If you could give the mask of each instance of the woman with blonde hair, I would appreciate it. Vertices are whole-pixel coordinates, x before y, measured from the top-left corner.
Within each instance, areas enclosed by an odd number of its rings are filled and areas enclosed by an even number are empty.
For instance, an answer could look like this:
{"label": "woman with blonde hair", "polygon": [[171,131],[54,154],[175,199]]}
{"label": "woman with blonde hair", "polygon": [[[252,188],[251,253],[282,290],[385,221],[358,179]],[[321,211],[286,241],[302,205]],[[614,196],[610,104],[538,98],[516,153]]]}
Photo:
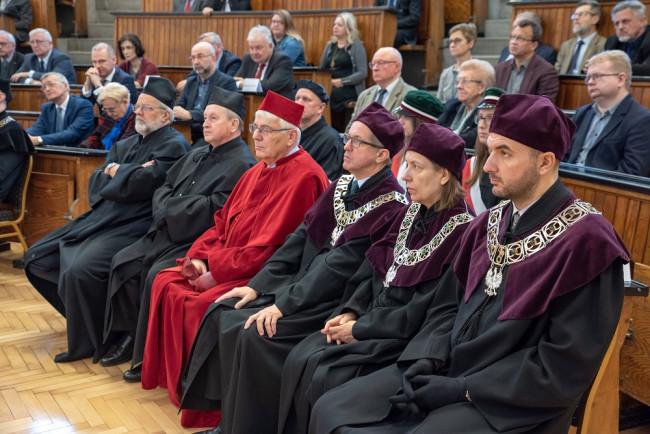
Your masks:
{"label": "woman with blonde hair", "polygon": [[287,10],[281,9],[273,12],[270,27],[274,40],[275,50],[284,54],[290,57],[294,66],[306,66],[304,51],[304,41],[296,29],[290,14]]}
{"label": "woman with blonde hair", "polygon": [[125,139],[136,134],[135,125],[135,114],[130,101],[130,94],[128,89],[124,86],[118,83],[107,83],[103,88],[97,99],[102,108],[98,124],[88,138],[78,146],[83,148],[104,149],[109,150],[115,142]]}
{"label": "woman with blonde hair", "polygon": [[320,67],[331,72],[332,78],[332,89],[330,99],[332,125],[338,132],[343,132],[348,123],[352,110],[348,108],[348,104],[356,101],[357,97],[365,88],[365,80],[367,76],[367,55],[362,42],[359,38],[359,33],[356,20],[350,12],[342,12],[335,18],[333,28],[333,35],[323,52]]}

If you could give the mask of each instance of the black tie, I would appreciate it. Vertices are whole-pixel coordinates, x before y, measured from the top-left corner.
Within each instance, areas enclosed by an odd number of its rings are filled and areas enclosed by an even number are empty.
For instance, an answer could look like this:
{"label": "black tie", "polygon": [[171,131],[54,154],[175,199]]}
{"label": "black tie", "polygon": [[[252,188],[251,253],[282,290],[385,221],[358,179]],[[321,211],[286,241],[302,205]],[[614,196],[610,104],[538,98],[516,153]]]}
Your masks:
{"label": "black tie", "polygon": [[380,89],[377,94],[376,102],[383,105],[383,103],[387,90],[385,89]]}
{"label": "black tie", "polygon": [[[569,65],[569,66],[567,70],[567,74],[572,74],[574,69],[577,67],[577,63],[579,55],[581,48],[584,43],[584,41],[580,40],[577,44]],[[576,71],[576,73],[580,74],[580,71]]]}
{"label": "black tie", "polygon": [[39,72],[44,73],[42,72],[46,72],[45,71],[44,61],[43,60],[39,60]]}

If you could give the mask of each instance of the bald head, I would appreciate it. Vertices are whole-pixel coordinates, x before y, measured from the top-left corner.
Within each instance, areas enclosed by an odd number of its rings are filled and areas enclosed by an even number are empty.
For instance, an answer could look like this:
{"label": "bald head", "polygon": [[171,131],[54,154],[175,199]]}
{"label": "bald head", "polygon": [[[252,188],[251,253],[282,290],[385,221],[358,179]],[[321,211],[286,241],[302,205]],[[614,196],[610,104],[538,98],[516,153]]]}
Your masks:
{"label": "bald head", "polygon": [[383,89],[399,78],[401,74],[402,62],[402,57],[398,50],[392,47],[382,47],[375,52],[371,64],[372,73],[373,79],[378,86]]}

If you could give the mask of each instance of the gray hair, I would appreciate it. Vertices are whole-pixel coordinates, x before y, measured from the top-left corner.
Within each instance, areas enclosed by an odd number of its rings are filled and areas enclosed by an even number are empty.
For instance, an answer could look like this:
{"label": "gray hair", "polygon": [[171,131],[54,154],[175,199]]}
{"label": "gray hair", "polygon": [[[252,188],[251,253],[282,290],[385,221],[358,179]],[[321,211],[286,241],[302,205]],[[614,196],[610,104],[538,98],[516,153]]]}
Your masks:
{"label": "gray hair", "polygon": [[301,131],[299,127],[290,123],[283,119],[267,111],[263,110],[259,110],[254,114],[265,120],[279,120],[279,125],[281,129],[286,129],[295,130],[297,133],[297,139],[296,144],[299,144],[301,140]]}
{"label": "gray hair", "polygon": [[130,96],[129,90],[121,84],[114,82],[110,82],[105,85],[97,98],[98,103],[102,105],[105,98],[111,98],[119,102],[126,100],[128,101]]}
{"label": "gray hair", "polygon": [[611,12],[611,18],[613,23],[615,20],[615,14],[621,11],[626,9],[630,9],[634,16],[640,19],[645,17],[645,5],[639,1],[635,0],[625,0],[615,5]]}
{"label": "gray hair", "polygon": [[38,28],[34,29],[29,32],[29,36],[30,38],[34,35],[38,33],[44,33],[47,41],[52,42],[52,37],[48,30],[47,30],[43,28]]}
{"label": "gray hair", "polygon": [[252,28],[249,32],[247,39],[249,42],[256,38],[256,36],[260,36],[265,38],[269,44],[273,44],[273,38],[272,34],[270,30],[267,26],[261,25],[257,25]]}
{"label": "gray hair", "polygon": [[42,75],[40,80],[41,82],[46,78],[51,76],[51,77],[55,78],[56,82],[63,83],[67,85],[69,90],[69,82],[67,78],[62,74],[58,72],[48,72]]}
{"label": "gray hair", "polygon": [[495,86],[495,71],[493,66],[488,62],[483,60],[477,59],[471,59],[462,63],[459,69],[459,72],[473,71],[477,71],[479,75],[481,80],[487,87],[491,87]]}
{"label": "gray hair", "polygon": [[610,62],[614,71],[618,73],[622,73],[626,74],[626,88],[628,91],[631,85],[632,71],[631,61],[628,55],[624,52],[620,50],[608,50],[599,53],[591,57],[588,62],[589,62],[589,66],[606,62]]}
{"label": "gray hair", "polygon": [[15,45],[16,43],[14,36],[10,33],[4,30],[0,30],[0,35],[3,36],[7,36],[9,40],[9,42]]}
{"label": "gray hair", "polygon": [[220,37],[217,33],[213,32],[207,32],[202,34],[201,34],[199,38],[199,42],[205,38],[209,38],[212,45],[214,45],[218,44],[223,45]]}
{"label": "gray hair", "polygon": [[111,57],[115,56],[115,52],[113,48],[108,44],[104,42],[101,42],[94,45],[91,50],[92,51],[106,50],[109,55]]}

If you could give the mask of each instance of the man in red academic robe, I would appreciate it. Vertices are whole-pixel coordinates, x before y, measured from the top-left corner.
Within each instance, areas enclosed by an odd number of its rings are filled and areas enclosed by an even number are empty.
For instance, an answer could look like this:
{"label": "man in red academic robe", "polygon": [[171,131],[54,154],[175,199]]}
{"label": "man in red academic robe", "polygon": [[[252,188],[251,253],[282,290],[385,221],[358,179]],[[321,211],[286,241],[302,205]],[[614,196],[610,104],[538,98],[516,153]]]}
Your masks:
{"label": "man in red academic robe", "polygon": [[322,169],[298,144],[300,140],[299,126],[304,107],[270,91],[255,115],[255,122],[249,126],[255,142],[256,155],[261,161],[242,176],[223,208],[215,213],[215,226],[207,231],[192,245],[185,258],[178,261],[179,267],[162,271],[156,278],[152,287],[150,316],[142,372],[142,385],[145,390],[160,386],[168,388],[170,399],[178,406],[177,390],[181,373],[202,317],[209,305],[221,295],[235,287],[244,286],[283,243],[287,235],[294,231],[304,218],[306,212],[328,185],[328,180]]}

